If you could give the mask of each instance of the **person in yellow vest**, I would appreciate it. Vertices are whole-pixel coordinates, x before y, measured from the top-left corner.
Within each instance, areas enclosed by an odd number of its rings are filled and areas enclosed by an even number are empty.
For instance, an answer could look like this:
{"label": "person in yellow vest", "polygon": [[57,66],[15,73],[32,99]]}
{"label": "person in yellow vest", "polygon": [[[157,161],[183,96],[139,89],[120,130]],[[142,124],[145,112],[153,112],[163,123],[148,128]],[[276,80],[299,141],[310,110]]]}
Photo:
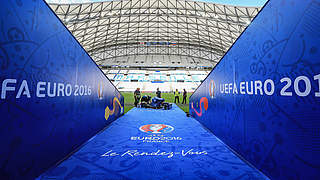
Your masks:
{"label": "person in yellow vest", "polygon": [[180,93],[177,88],[175,92],[174,91],[175,98],[174,103],[176,103],[176,100],[179,104],[179,95]]}

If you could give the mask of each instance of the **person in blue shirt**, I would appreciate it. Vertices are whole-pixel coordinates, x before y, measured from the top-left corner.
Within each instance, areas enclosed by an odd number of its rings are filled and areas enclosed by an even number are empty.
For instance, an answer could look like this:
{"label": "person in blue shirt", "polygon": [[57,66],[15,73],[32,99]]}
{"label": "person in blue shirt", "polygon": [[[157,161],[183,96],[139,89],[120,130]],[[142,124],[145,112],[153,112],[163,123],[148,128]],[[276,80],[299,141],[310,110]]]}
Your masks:
{"label": "person in blue shirt", "polygon": [[161,90],[160,92],[159,88],[157,88],[156,95],[158,98],[161,98]]}
{"label": "person in blue shirt", "polygon": [[134,92],[134,97],[135,101],[134,104],[136,108],[139,102],[141,97],[140,88],[137,88]]}
{"label": "person in blue shirt", "polygon": [[183,99],[182,104],[186,104],[186,100],[187,94],[186,90],[184,88],[183,95]]}

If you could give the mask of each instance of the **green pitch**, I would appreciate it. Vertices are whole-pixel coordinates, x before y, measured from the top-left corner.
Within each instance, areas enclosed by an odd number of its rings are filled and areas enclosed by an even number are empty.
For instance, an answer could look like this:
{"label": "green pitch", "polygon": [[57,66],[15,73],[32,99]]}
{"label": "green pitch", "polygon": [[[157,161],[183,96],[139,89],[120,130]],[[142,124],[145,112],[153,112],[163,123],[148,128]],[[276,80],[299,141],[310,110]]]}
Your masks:
{"label": "green pitch", "polygon": [[[124,101],[125,105],[124,109],[124,113],[128,112],[128,111],[134,107],[134,101],[133,92],[123,92],[121,93],[124,97]],[[189,97],[190,97],[192,93],[188,93],[187,96],[187,103],[185,104],[181,104],[182,100],[182,94],[181,92],[179,99],[180,97],[180,103],[176,103],[183,111],[188,112],[189,112]],[[174,103],[174,94],[172,93],[161,93],[161,97],[165,99],[165,102]],[[141,97],[144,95],[148,95],[152,97],[154,97],[157,95],[154,93],[142,93]]]}

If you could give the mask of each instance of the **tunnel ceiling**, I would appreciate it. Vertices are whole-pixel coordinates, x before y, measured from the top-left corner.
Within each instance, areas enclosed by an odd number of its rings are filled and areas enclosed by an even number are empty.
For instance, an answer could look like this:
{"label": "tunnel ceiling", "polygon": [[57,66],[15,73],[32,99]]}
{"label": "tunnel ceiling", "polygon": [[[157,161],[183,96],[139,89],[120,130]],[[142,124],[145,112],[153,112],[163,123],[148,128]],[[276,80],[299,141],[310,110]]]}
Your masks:
{"label": "tunnel ceiling", "polygon": [[120,0],[102,2],[75,4],[49,4],[49,5],[99,66],[112,66],[116,65],[137,66],[176,66],[189,67],[204,66],[213,67],[219,60],[259,11],[261,7],[242,7],[187,0]]}

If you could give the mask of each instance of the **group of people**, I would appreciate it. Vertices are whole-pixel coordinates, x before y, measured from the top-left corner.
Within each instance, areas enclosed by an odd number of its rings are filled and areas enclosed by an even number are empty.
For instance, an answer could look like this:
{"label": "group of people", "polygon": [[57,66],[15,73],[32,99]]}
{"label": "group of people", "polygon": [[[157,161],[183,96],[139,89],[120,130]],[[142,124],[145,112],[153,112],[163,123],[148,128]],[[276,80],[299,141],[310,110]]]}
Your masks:
{"label": "group of people", "polygon": [[[134,92],[134,104],[137,108],[137,106],[141,98],[141,95],[140,88],[137,88]],[[177,88],[174,92],[174,103],[180,103],[180,93]],[[183,99],[182,104],[186,104],[187,93],[185,89],[183,89]],[[158,87],[156,93],[156,97],[161,98],[161,92]]]}
{"label": "group of people", "polygon": [[[175,92],[174,91],[175,100],[174,98],[174,103],[178,102],[179,103],[180,96],[179,95],[180,93],[177,88]],[[183,89],[183,99],[182,104],[186,104],[186,101],[187,93],[185,89]]]}

